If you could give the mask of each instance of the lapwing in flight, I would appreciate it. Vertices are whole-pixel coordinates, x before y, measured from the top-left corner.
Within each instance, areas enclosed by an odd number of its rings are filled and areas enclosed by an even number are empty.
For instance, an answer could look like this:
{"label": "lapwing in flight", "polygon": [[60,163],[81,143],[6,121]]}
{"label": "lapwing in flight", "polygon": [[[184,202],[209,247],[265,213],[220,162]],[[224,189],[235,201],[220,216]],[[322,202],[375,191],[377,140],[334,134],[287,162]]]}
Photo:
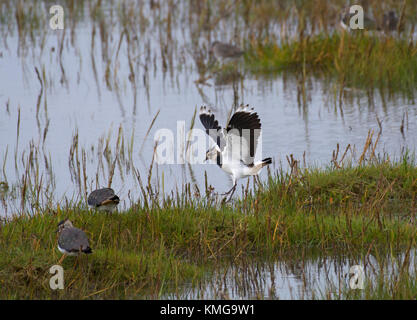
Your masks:
{"label": "lapwing in flight", "polygon": [[206,132],[216,144],[206,152],[206,160],[215,160],[220,168],[231,176],[233,185],[232,189],[225,193],[226,195],[230,193],[230,199],[235,191],[238,179],[251,176],[258,175],[262,168],[272,163],[272,158],[266,158],[261,161],[255,162],[254,160],[258,144],[259,136],[261,132],[261,123],[258,114],[247,106],[242,105],[234,112],[225,128],[221,128],[211,111],[204,106],[200,110],[200,120],[206,130]]}

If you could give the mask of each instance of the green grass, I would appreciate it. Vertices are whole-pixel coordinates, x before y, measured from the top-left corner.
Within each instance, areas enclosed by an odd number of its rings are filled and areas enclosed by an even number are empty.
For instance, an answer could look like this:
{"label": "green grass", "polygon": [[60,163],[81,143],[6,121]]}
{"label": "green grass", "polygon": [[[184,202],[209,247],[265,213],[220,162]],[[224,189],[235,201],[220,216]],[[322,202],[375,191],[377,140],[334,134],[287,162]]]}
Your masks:
{"label": "green grass", "polygon": [[[196,284],[203,279],[207,271],[219,268],[224,260],[237,262],[246,257],[270,258],[297,248],[319,249],[324,253],[328,250],[355,252],[366,252],[372,248],[403,249],[415,244],[416,230],[414,223],[417,188],[417,170],[414,164],[407,160],[397,163],[384,163],[340,169],[318,169],[302,170],[296,175],[285,175],[281,172],[269,178],[267,185],[232,205],[217,206],[206,200],[184,200],[184,194],[177,199],[165,199],[163,206],[155,202],[148,205],[138,205],[128,211],[111,214],[96,213],[76,208],[62,208],[29,216],[16,217],[1,227],[0,240],[0,298],[13,299],[40,298],[44,299],[123,298],[157,298],[169,292],[181,292],[181,285],[191,282]],[[61,256],[56,247],[57,241],[54,231],[58,222],[68,216],[76,226],[86,231],[91,241],[93,254],[81,257],[78,262],[72,257],[68,257],[63,261],[66,289],[55,291],[49,289],[49,268],[58,262]]]}
{"label": "green grass", "polygon": [[415,43],[406,39],[389,37],[376,37],[360,31],[356,33],[334,33],[330,35],[321,34],[285,41],[281,44],[267,40],[261,43],[253,43],[249,48],[245,56],[245,61],[247,68],[256,73],[268,73],[272,71],[292,70],[307,74],[331,76],[336,79],[344,86],[349,86],[361,88],[383,88],[403,92],[413,92],[417,85],[417,48]]}

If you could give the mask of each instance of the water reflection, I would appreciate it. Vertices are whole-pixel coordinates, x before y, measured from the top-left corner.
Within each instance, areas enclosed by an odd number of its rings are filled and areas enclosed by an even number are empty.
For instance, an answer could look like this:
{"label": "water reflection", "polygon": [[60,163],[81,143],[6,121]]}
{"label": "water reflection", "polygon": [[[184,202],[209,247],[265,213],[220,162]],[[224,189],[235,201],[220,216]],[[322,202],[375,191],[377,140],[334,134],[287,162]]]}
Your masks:
{"label": "water reflection", "polygon": [[[351,297],[366,299],[372,298],[376,291],[383,292],[389,297],[394,298],[393,285],[403,279],[413,279],[417,269],[415,251],[392,254],[383,252],[361,256],[325,255],[307,250],[297,254],[279,257],[276,261],[261,261],[248,258],[238,263],[231,262],[222,267],[218,268],[204,280],[194,285],[188,284],[178,293],[168,294],[161,299],[301,299],[345,299]],[[363,270],[363,283],[356,280],[354,273],[350,273],[353,266],[360,266]],[[384,283],[382,290],[379,284]],[[362,283],[364,289],[360,289]]]}

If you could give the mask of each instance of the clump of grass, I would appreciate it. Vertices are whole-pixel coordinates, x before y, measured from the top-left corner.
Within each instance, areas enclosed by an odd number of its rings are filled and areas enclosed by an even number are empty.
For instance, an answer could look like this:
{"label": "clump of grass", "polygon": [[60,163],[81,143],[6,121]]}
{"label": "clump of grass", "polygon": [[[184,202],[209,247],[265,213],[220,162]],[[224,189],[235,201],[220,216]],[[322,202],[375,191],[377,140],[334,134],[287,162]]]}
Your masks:
{"label": "clump of grass", "polygon": [[417,51],[416,44],[412,41],[404,38],[384,37],[374,37],[364,33],[355,34],[341,33],[334,33],[330,35],[321,34],[285,41],[280,43],[267,41],[260,43],[252,43],[245,56],[246,66],[254,72],[261,73],[274,71],[290,70],[312,74],[320,74],[333,76],[344,86],[349,86],[363,88],[387,88],[394,91],[407,92],[412,92],[417,84],[417,64],[416,55]]}

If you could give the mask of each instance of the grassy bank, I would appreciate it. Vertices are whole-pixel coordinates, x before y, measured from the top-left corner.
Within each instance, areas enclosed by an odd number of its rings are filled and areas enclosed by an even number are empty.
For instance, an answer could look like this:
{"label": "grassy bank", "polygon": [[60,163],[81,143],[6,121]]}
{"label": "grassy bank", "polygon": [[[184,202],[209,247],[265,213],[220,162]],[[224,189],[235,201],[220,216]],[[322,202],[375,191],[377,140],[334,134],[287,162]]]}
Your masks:
{"label": "grassy bank", "polygon": [[360,31],[352,34],[344,32],[327,35],[321,34],[284,41],[280,44],[268,41],[252,44],[248,50],[245,59],[246,66],[253,72],[258,73],[287,70],[300,72],[306,75],[322,75],[331,76],[343,86],[362,88],[379,88],[408,93],[415,91],[417,83],[417,50],[415,42],[402,38],[375,36]]}
{"label": "grassy bank", "polygon": [[[40,212],[33,217],[23,216],[17,217],[2,225],[0,236],[0,298],[156,298],[167,292],[180,292],[182,284],[201,280],[206,272],[220,267],[224,261],[237,263],[248,257],[270,258],[279,256],[297,249],[315,248],[324,252],[371,252],[378,249],[399,250],[414,246],[416,238],[415,222],[417,195],[417,170],[413,161],[406,160],[396,163],[384,162],[372,165],[334,169],[300,169],[289,174],[278,173],[271,175],[266,185],[254,193],[243,194],[242,199],[232,205],[226,204],[219,206],[207,199],[193,199],[185,193],[159,203],[155,202],[144,205],[139,204],[128,211],[111,214],[89,212],[81,208],[57,208],[49,212]],[[68,216],[76,225],[87,232],[94,252],[77,260],[68,256],[62,263],[65,270],[65,290],[52,291],[49,287],[49,268],[58,262],[61,256],[56,247],[57,243],[54,231],[58,222]],[[297,255],[293,255],[293,260],[302,259]]]}

